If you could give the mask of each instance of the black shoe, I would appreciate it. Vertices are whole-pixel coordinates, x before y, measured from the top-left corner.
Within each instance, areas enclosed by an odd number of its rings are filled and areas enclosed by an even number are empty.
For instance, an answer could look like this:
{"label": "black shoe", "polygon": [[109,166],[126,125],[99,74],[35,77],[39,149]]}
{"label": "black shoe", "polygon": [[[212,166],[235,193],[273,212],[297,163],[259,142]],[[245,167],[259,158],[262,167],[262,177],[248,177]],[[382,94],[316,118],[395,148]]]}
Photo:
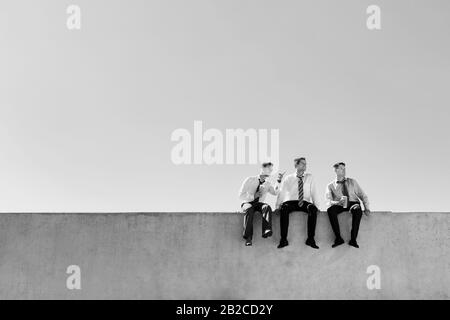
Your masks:
{"label": "black shoe", "polygon": [[278,246],[276,247],[278,248],[282,248],[286,246],[288,246],[288,241],[286,240],[280,240],[280,242]]}
{"label": "black shoe", "polygon": [[252,240],[250,239],[246,239],[245,246],[252,246]]}
{"label": "black shoe", "polygon": [[263,238],[267,238],[272,236],[272,230],[266,230],[264,234],[262,236]]}
{"label": "black shoe", "polygon": [[332,246],[332,248],[334,248],[344,243],[344,240],[341,238],[338,239],[337,238]]}
{"label": "black shoe", "polygon": [[316,244],[314,239],[310,239],[308,238],[305,243],[307,245],[315,249],[319,249],[319,248]]}
{"label": "black shoe", "polygon": [[355,248],[359,248],[359,246],[356,240],[350,240],[348,243],[349,245],[355,247]]}

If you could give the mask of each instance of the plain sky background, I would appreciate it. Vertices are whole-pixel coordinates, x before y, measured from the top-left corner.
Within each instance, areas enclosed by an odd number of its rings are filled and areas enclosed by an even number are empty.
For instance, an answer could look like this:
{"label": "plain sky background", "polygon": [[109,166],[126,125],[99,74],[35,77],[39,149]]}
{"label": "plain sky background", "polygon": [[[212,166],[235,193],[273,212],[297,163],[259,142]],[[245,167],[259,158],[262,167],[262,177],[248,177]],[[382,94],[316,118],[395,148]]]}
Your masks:
{"label": "plain sky background", "polygon": [[[334,176],[331,166],[336,161],[346,161],[348,175],[357,179],[370,197],[373,210],[412,211],[449,211],[450,173],[450,110],[450,2],[446,0],[347,1],[249,0],[68,1],[1,0],[0,8],[0,212],[137,211],[234,211],[238,209],[237,192],[244,177],[258,173],[257,165],[174,165],[171,160],[171,133],[178,128],[193,130],[194,120],[201,120],[206,128],[228,129],[243,128],[280,129],[280,169],[293,172],[293,157],[306,156],[322,195],[326,185]],[[366,9],[371,3],[381,6],[382,30],[370,32],[366,27]],[[66,9],[71,3],[81,6],[82,29],[78,31],[68,31]]]}

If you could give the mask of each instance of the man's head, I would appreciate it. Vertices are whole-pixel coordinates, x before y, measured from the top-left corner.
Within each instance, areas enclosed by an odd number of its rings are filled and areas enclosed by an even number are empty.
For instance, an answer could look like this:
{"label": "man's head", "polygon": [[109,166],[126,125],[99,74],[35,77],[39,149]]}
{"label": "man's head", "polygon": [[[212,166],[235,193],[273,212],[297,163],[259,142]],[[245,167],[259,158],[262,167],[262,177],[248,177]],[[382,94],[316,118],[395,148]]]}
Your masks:
{"label": "man's head", "polygon": [[339,163],[335,163],[333,166],[334,169],[337,177],[340,178],[344,178],[346,175],[346,166],[344,162],[337,162]]}
{"label": "man's head", "polygon": [[294,165],[298,173],[302,173],[306,171],[307,166],[306,159],[304,157],[300,157],[295,159],[294,160]]}
{"label": "man's head", "polygon": [[263,162],[261,166],[260,178],[264,180],[265,179],[271,175],[273,170],[273,164],[270,162]]}

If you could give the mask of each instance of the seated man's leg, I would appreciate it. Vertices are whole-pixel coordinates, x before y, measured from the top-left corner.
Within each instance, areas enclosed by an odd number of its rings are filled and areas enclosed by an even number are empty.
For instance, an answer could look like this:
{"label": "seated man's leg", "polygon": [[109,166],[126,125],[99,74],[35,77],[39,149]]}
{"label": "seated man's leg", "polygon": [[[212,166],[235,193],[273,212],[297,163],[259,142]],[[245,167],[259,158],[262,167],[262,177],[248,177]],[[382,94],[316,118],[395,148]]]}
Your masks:
{"label": "seated man's leg", "polygon": [[314,204],[310,204],[307,206],[308,218],[308,238],[313,239],[314,239],[316,226],[317,218],[317,214],[318,210],[316,206]]}
{"label": "seated man's leg", "polygon": [[255,210],[254,209],[252,204],[250,203],[244,203],[242,207],[244,214],[244,225],[243,223],[244,229],[243,234],[243,238],[247,240],[251,240],[253,235],[253,219]]}
{"label": "seated man's leg", "polygon": [[298,210],[298,203],[295,207],[293,201],[286,201],[288,202],[284,202],[281,206],[280,213],[280,233],[281,237],[279,247],[277,248],[281,248],[287,245],[288,245],[287,239],[289,223],[289,213],[295,210]]}
{"label": "seated man's leg", "polygon": [[265,203],[261,203],[261,207],[260,210],[262,214],[262,235],[264,238],[269,237],[272,235],[272,211],[271,206]]}
{"label": "seated man's leg", "polygon": [[352,215],[352,222],[351,239],[350,241],[352,245],[355,244],[358,248],[356,240],[358,234],[360,223],[362,216],[362,209],[360,204],[358,203],[351,203],[350,206],[350,210],[349,210]]}
{"label": "seated man's leg", "polygon": [[307,234],[308,234],[306,242],[306,244],[316,249],[320,248],[316,245],[316,244],[314,239],[317,220],[317,216],[318,208],[313,204],[309,202],[306,201],[305,200],[300,208],[301,211],[308,213],[307,230]]}
{"label": "seated man's leg", "polygon": [[332,229],[335,235],[335,242],[332,247],[334,247],[343,243],[345,243],[344,242],[340,234],[340,230],[338,218],[338,214],[342,213],[345,209],[341,206],[337,205],[333,205],[327,209],[327,211]]}

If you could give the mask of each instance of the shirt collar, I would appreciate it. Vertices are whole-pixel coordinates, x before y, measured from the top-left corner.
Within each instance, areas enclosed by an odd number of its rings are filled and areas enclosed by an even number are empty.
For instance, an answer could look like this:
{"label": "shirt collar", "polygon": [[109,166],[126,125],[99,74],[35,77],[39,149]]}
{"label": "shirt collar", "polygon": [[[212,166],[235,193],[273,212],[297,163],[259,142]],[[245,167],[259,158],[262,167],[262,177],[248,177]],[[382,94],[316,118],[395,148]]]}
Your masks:
{"label": "shirt collar", "polygon": [[[258,181],[259,183],[261,181],[260,176],[261,175],[256,175],[255,177]],[[266,177],[265,180],[266,182],[269,177]]]}
{"label": "shirt collar", "polygon": [[[338,184],[339,181],[336,177],[335,180],[335,184]],[[341,181],[345,181],[344,182],[348,180],[348,178],[346,177]]]}
{"label": "shirt collar", "polygon": [[[304,178],[306,176],[306,172],[305,171],[301,177]],[[298,177],[297,172],[296,170],[294,173],[295,178],[296,177]]]}

